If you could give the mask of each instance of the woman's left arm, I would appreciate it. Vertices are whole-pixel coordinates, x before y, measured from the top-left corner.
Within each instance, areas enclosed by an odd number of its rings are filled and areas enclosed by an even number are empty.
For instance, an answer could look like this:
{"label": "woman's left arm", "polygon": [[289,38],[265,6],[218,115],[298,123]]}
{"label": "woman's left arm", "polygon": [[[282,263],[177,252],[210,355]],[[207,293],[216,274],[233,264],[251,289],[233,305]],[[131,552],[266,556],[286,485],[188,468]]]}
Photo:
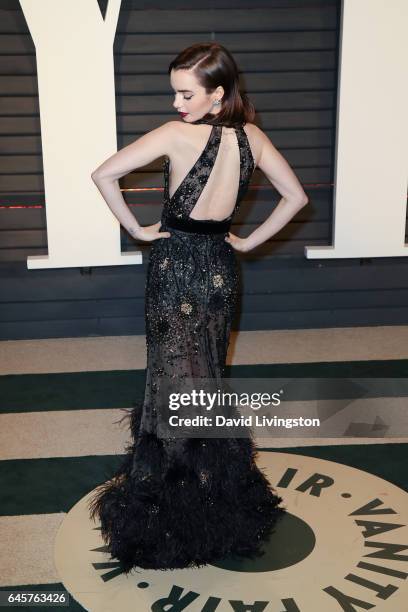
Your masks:
{"label": "woman's left arm", "polygon": [[279,202],[268,218],[244,239],[234,235],[225,238],[235,249],[244,252],[252,250],[269,239],[282,229],[309,200],[294,172],[286,160],[276,148],[265,133],[256,126],[252,126],[261,140],[261,151],[257,165],[282,196]]}
{"label": "woman's left arm", "polygon": [[[164,155],[168,155],[170,151],[174,146],[174,140],[176,132],[175,125],[178,121],[170,121],[145,134],[107,159],[97,168],[92,172],[91,177],[111,210],[121,224],[134,238],[146,240],[146,234],[130,210],[123,197],[119,186],[118,179],[135,169],[146,165],[152,161]],[[158,237],[162,235],[159,231]]]}

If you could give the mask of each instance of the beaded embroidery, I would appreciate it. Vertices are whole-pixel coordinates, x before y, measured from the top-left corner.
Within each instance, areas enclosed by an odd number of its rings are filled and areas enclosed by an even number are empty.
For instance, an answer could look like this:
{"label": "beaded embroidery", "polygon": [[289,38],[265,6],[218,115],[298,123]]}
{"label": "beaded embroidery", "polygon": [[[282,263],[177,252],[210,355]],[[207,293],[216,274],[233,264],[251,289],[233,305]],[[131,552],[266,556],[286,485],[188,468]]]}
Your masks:
{"label": "beaded embroidery", "polygon": [[[227,141],[223,141],[223,125],[213,125],[207,142],[199,157],[170,198],[169,193],[169,157],[164,160],[164,203],[160,231],[170,231],[170,237],[154,240],[151,245],[146,277],[145,314],[147,356],[146,381],[143,401],[134,405],[130,421],[132,440],[116,479],[103,485],[92,500],[93,513],[100,518],[102,536],[114,558],[120,561],[125,573],[135,566],[145,568],[180,568],[214,561],[235,551],[257,552],[259,542],[273,525],[278,514],[276,507],[281,498],[276,497],[254,460],[255,446],[252,439],[183,437],[168,429],[169,415],[169,392],[177,397],[189,388],[188,381],[204,378],[218,381],[225,376],[227,349],[238,300],[239,282],[238,262],[233,248],[224,238],[248,186],[254,167],[254,161],[243,126],[229,128]],[[219,151],[222,155],[212,185],[214,198],[228,196],[229,211],[234,204],[233,213],[221,221],[193,219],[190,215],[209,180]],[[226,173],[223,156],[230,162]],[[231,516],[233,505],[236,514]]]}

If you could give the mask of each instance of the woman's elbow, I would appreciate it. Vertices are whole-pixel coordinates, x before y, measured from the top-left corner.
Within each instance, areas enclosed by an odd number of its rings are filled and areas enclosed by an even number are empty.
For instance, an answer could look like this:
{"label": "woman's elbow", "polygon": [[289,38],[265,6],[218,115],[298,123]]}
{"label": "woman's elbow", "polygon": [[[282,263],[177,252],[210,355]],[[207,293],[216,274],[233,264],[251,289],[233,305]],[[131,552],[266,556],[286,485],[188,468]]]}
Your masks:
{"label": "woman's elbow", "polygon": [[300,194],[299,193],[297,198],[296,198],[298,206],[301,207],[305,206],[309,201],[309,199],[307,195],[303,190]]}
{"label": "woman's elbow", "polygon": [[98,168],[91,173],[91,178],[95,183],[106,182],[112,183],[118,180],[118,177],[107,172],[106,170],[104,171],[99,168]]}
{"label": "woman's elbow", "polygon": [[294,196],[287,200],[292,206],[294,209],[299,210],[305,206],[309,201],[308,197],[306,196],[299,195],[295,197]]}

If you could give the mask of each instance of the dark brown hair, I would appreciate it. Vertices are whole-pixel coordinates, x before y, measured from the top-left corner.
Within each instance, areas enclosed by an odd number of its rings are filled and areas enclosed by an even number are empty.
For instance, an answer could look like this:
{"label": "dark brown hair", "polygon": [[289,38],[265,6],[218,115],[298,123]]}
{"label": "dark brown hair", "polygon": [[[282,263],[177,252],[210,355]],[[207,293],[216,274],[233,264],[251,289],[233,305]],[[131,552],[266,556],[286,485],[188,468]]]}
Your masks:
{"label": "dark brown hair", "polygon": [[201,86],[205,88],[207,95],[221,85],[225,91],[221,102],[221,110],[215,115],[207,113],[203,118],[211,124],[216,125],[221,124],[231,127],[244,124],[253,121],[255,116],[255,108],[245,93],[239,90],[239,75],[237,66],[234,59],[227,49],[218,43],[197,43],[183,50],[169,65],[168,74],[173,70],[183,69],[187,70],[192,69],[194,74]]}

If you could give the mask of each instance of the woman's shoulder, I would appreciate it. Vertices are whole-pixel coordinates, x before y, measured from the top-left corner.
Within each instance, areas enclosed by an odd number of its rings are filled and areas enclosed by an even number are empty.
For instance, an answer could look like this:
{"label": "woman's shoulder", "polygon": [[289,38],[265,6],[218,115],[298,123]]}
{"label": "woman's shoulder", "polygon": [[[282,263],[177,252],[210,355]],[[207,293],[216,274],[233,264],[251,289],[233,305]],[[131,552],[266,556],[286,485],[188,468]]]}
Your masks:
{"label": "woman's shoulder", "polygon": [[264,133],[256,124],[248,122],[244,124],[244,129],[249,133],[255,137],[262,138],[262,137]]}
{"label": "woman's shoulder", "polygon": [[254,144],[258,144],[261,146],[265,138],[265,135],[263,131],[256,124],[252,123],[245,123],[243,127],[247,135],[254,143]]}
{"label": "woman's shoulder", "polygon": [[187,154],[194,153],[202,147],[207,137],[205,133],[206,129],[208,130],[208,126],[204,125],[195,125],[179,120],[171,120],[161,125],[166,131],[168,138],[165,139],[168,144],[167,156],[170,157],[179,156],[183,157]]}
{"label": "woman's shoulder", "polygon": [[264,132],[254,123],[245,123],[243,128],[247,136],[254,160],[255,160],[255,165],[257,165],[261,152],[265,136]]}
{"label": "woman's shoulder", "polygon": [[177,120],[171,120],[166,122],[161,125],[161,129],[169,132],[174,134],[179,132],[182,125],[182,122]]}
{"label": "woman's shoulder", "polygon": [[185,143],[187,138],[186,125],[182,122],[178,120],[171,120],[161,124],[158,128],[151,131],[150,134],[155,137],[165,150],[164,154],[168,156],[182,147]]}
{"label": "woman's shoulder", "polygon": [[[187,138],[191,138],[191,134],[198,132],[197,127],[202,128],[203,126],[189,123],[179,120],[170,120],[161,126],[172,135],[175,140],[183,141]],[[205,126],[203,130],[205,132]]]}

